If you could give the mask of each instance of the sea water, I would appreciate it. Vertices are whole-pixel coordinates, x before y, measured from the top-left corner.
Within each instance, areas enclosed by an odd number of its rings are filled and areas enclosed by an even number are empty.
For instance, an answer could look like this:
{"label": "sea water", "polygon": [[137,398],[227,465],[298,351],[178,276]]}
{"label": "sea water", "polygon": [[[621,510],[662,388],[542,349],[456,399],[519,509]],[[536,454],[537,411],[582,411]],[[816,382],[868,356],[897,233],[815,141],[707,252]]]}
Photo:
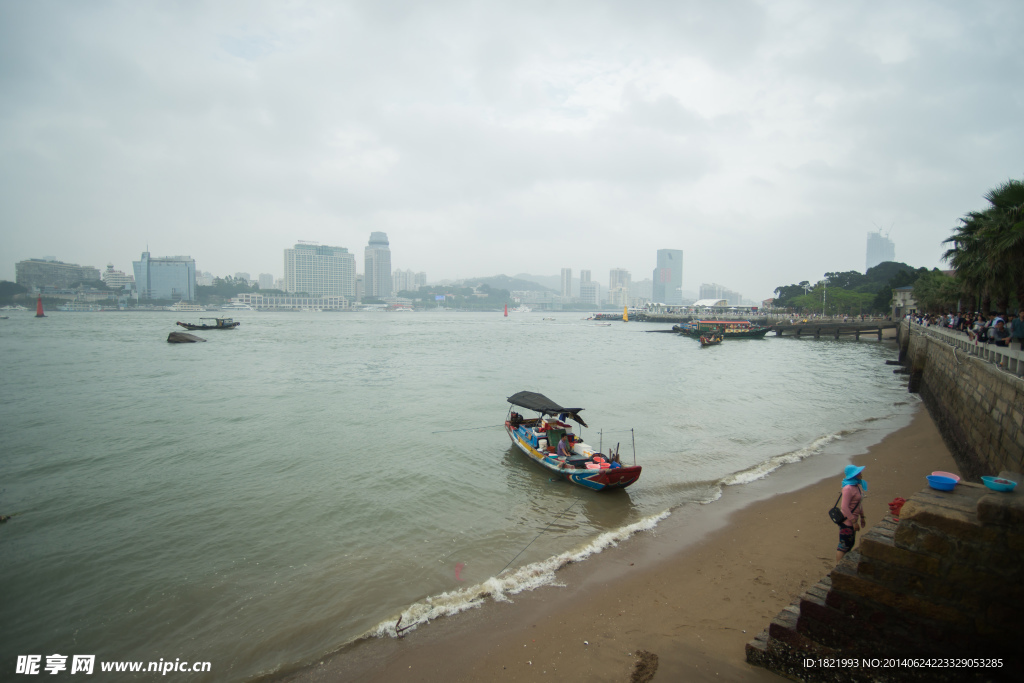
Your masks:
{"label": "sea water", "polygon": [[[842,441],[888,432],[905,422],[912,409],[905,388],[883,361],[895,354],[890,342],[781,339],[733,340],[708,349],[679,335],[650,333],[669,326],[626,322],[600,327],[577,313],[441,313],[238,313],[238,330],[198,332],[207,343],[166,344],[177,317],[171,313],[54,313],[37,320],[30,313],[14,315],[0,325],[2,454],[0,458],[0,514],[15,516],[0,528],[0,666],[10,674],[19,655],[96,655],[96,661],[210,661],[210,674],[175,674],[185,680],[240,681],[312,661],[361,637],[392,637],[399,615],[403,626],[427,627],[431,619],[553,581],[559,565],[586,557],[695,504],[714,504],[725,486],[746,484],[789,464],[821,456]],[[597,493],[554,479],[512,447],[502,426],[510,407],[505,398],[521,390],[538,391],[565,405],[583,406],[585,442],[606,451],[617,448],[624,463],[644,466],[640,481],[627,490]]]}

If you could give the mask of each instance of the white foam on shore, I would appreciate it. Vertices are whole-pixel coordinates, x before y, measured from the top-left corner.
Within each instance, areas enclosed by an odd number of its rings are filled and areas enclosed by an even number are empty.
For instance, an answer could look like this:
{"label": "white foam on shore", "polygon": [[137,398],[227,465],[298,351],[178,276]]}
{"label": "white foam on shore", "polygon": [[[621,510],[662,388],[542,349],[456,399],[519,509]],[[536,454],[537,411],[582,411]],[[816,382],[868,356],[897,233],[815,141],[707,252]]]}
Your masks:
{"label": "white foam on shore", "polygon": [[[568,564],[581,561],[621,542],[634,534],[652,529],[670,515],[670,510],[646,517],[632,524],[601,534],[592,541],[583,546],[490,578],[483,582],[466,588],[429,597],[406,608],[400,614],[402,631],[412,630],[435,619],[456,614],[481,605],[489,598],[499,602],[510,601],[510,596],[546,585],[557,585],[555,572]],[[398,621],[397,616],[380,622],[361,637],[397,637],[396,625]]]}
{"label": "white foam on shore", "polygon": [[750,483],[763,478],[784,465],[798,462],[808,457],[821,453],[828,445],[855,432],[845,430],[820,437],[807,446],[793,451],[774,456],[751,467],[741,471],[733,473],[722,478],[721,485],[727,486]]}

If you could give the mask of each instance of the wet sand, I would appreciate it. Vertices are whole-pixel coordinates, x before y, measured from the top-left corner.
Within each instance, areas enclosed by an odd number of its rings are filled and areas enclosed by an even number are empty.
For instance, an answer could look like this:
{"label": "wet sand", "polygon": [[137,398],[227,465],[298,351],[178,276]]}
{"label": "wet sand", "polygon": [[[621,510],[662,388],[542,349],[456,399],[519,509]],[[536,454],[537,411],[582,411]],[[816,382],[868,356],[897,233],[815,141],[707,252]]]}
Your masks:
{"label": "wet sand", "polygon": [[[828,572],[834,563],[838,531],[826,514],[838,495],[843,461],[814,464],[808,461],[784,468],[753,484],[727,488],[720,501],[675,514],[653,531],[632,538],[580,564],[567,566],[557,574],[564,586],[549,586],[516,596],[511,603],[490,604],[416,630],[401,639],[377,640],[357,645],[287,679],[301,681],[630,681],[642,650],[658,657],[654,677],[633,679],[661,681],[777,681],[783,679],[745,662],[744,646],[784,607]],[[869,526],[881,520],[894,497],[908,498],[926,485],[925,476],[935,470],[959,472],[928,413],[921,406],[909,424],[850,460],[867,468],[863,474],[870,487],[863,503]],[[806,486],[808,471],[827,478]]]}

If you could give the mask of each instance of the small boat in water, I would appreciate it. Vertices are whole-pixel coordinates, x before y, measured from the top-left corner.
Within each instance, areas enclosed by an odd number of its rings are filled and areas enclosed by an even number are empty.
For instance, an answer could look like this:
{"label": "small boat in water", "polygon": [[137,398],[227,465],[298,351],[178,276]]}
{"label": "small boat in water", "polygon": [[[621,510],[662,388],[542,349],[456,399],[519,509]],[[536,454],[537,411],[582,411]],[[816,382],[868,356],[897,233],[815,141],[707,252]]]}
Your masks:
{"label": "small boat in water", "polygon": [[699,339],[701,346],[704,347],[721,344],[723,340],[723,336],[720,334],[712,334],[707,336],[701,336]]}
{"label": "small boat in water", "polygon": [[[596,451],[575,434],[566,420],[571,419],[583,427],[588,427],[579,416],[580,408],[562,407],[540,393],[521,391],[506,400],[512,405],[537,412],[539,416],[535,418],[526,418],[511,409],[504,425],[513,443],[531,459],[552,473],[575,484],[594,490],[601,490],[627,487],[636,482],[642,471],[642,466],[623,466],[619,460],[617,449],[606,456],[599,449]],[[572,446],[569,455],[559,455],[557,445],[565,434],[569,435]]]}
{"label": "small boat in water", "polygon": [[229,318],[200,318],[200,320],[213,320],[214,324],[204,323],[195,324],[191,323],[177,322],[176,324],[183,327],[188,330],[202,330],[225,329],[233,329],[239,326],[241,322],[236,322]]}

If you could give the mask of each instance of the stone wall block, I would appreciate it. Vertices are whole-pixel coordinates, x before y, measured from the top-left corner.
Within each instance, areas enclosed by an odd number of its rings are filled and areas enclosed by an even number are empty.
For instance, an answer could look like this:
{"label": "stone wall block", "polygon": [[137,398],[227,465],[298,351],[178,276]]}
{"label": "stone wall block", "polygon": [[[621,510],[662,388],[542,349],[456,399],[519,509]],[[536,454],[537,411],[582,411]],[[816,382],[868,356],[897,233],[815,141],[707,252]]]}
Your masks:
{"label": "stone wall block", "polygon": [[860,550],[862,555],[861,568],[870,559],[875,560],[906,569],[914,572],[935,574],[939,571],[940,563],[939,558],[926,556],[919,553],[914,553],[907,549],[884,543],[871,538],[866,538],[861,541]]}

